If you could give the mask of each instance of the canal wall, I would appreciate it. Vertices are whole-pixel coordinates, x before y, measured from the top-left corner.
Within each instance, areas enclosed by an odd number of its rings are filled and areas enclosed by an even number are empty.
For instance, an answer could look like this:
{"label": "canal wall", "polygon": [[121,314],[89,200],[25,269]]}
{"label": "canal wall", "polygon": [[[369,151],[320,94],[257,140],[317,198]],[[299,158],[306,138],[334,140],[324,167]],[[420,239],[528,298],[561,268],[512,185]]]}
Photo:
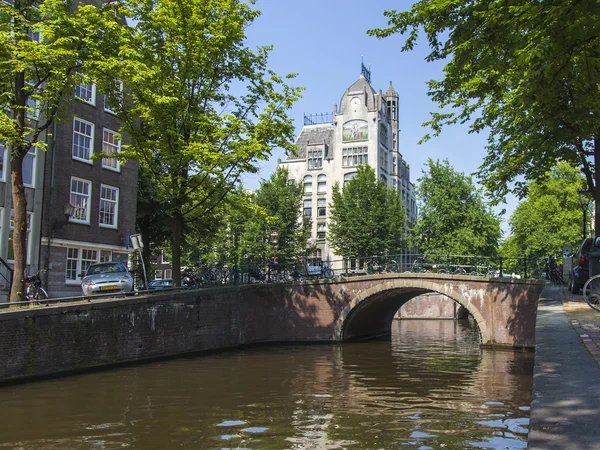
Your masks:
{"label": "canal wall", "polygon": [[444,295],[434,293],[421,295],[410,300],[401,307],[396,314],[395,319],[454,319],[459,317],[464,309],[458,303]]}
{"label": "canal wall", "polygon": [[[324,340],[332,334],[332,327],[322,334],[307,329],[318,320],[315,316],[304,321],[298,319],[298,310],[282,307],[283,292],[281,285],[228,287],[187,291],[175,291],[153,295],[94,301],[0,312],[0,382],[13,381],[98,367],[240,346],[245,344],[289,340]],[[309,300],[305,307],[311,309]]]}

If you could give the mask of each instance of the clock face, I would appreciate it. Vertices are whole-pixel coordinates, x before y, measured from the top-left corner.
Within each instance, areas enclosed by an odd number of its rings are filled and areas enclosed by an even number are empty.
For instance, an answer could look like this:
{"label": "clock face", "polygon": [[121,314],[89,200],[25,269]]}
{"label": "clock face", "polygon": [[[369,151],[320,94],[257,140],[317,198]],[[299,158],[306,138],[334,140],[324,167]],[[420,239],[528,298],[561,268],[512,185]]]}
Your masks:
{"label": "clock face", "polygon": [[361,102],[360,103],[360,99],[355,97],[351,100],[351,104],[353,107],[357,107],[359,106]]}

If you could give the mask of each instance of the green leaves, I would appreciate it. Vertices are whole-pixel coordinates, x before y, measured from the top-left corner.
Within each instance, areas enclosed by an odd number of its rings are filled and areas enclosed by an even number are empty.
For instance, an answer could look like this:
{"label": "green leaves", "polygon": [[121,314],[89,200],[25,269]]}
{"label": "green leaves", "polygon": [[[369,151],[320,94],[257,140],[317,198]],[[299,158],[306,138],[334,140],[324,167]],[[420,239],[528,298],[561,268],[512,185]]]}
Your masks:
{"label": "green leaves", "polygon": [[447,160],[440,162],[429,159],[422,176],[418,181],[417,193],[419,200],[419,215],[415,232],[421,252],[458,255],[496,256],[501,233],[499,219],[484,202],[481,194],[474,186],[471,178],[455,171]]}
{"label": "green leaves", "polygon": [[406,245],[407,227],[405,211],[398,193],[376,178],[375,172],[370,166],[358,166],[357,175],[344,186],[334,185],[332,193],[332,203],[330,207],[330,218],[328,237],[330,244],[339,255],[360,257],[399,253]]}
{"label": "green leaves", "polygon": [[[124,82],[128,96],[119,112],[126,124],[124,131],[131,137],[130,155],[145,161],[156,182],[166,215],[173,224],[173,233],[185,233],[180,224],[203,223],[197,218],[210,216],[238,183],[243,172],[256,172],[258,162],[267,159],[275,146],[293,150],[294,127],[287,111],[299,97],[302,89],[285,84],[294,76],[279,76],[267,69],[268,46],[253,50],[245,46],[245,30],[259,14],[248,2],[236,0],[128,0],[129,14],[134,24],[120,51],[128,56],[113,75]],[[182,242],[181,236],[172,235],[174,277],[177,281],[179,265],[178,242]]]}
{"label": "green leaves", "polygon": [[510,218],[511,236],[502,246],[502,250],[505,256],[514,257],[533,256],[562,255],[564,245],[569,245],[575,249],[580,242],[582,234],[582,211],[577,192],[585,185],[585,181],[577,168],[565,163],[561,163],[551,171],[547,172],[545,177],[539,181],[529,183],[528,198],[519,204]]}
{"label": "green leaves", "polygon": [[429,81],[429,94],[440,108],[425,125],[433,131],[423,139],[438,135],[444,127],[469,121],[472,132],[488,131],[489,135],[486,157],[477,174],[498,202],[510,191],[523,198],[527,194],[528,180],[539,180],[560,161],[573,163],[580,167],[586,177],[588,187],[596,196],[597,177],[593,161],[600,161],[600,5],[596,0],[569,1],[489,0],[461,1],[423,0],[416,3],[406,12],[389,11],[385,13],[389,20],[387,29],[370,30],[369,34],[382,38],[397,33],[404,34],[403,51],[412,50],[420,34],[424,35],[430,48],[426,61],[444,60],[444,79]]}

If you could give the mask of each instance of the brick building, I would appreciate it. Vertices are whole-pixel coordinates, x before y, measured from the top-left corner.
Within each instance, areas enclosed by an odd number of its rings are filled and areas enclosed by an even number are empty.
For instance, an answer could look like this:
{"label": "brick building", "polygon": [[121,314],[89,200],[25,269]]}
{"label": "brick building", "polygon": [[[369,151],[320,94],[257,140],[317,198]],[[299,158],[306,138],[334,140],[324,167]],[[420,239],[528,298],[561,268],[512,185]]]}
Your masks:
{"label": "brick building", "polygon": [[[75,98],[69,105],[68,118],[56,123],[48,147],[44,170],[43,218],[41,226],[40,267],[47,268],[46,284],[50,296],[80,295],[80,275],[91,263],[117,260],[127,264],[130,249],[129,236],[135,232],[138,169],[136,161],[130,160],[124,163],[114,158],[97,156],[120,152],[121,138],[118,132],[121,122],[106,103],[104,94],[97,92],[94,84],[76,84]],[[67,217],[70,208],[71,215]]]}

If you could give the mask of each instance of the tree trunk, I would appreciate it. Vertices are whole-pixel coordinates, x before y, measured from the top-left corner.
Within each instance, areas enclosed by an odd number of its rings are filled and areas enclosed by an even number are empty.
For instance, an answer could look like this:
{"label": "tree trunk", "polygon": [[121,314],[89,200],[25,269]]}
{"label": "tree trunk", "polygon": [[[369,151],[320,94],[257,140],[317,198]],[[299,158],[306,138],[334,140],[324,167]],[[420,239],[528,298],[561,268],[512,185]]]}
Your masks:
{"label": "tree trunk", "polygon": [[25,285],[26,250],[27,224],[27,212],[25,192],[22,179],[22,162],[26,153],[25,144],[19,148],[13,148],[11,154],[11,179],[14,216],[13,242],[14,262],[13,284],[10,295],[10,302],[24,301]]}
{"label": "tree trunk", "polygon": [[174,286],[181,286],[181,247],[183,235],[183,218],[175,214],[172,220],[171,242],[172,246],[172,277]]}
{"label": "tree trunk", "polygon": [[[14,264],[13,269],[13,282],[10,294],[10,302],[24,301],[25,283],[27,220],[27,208],[22,176],[22,163],[30,145],[22,140],[18,145],[12,145],[10,158],[11,164],[11,178],[12,198],[14,214],[13,241]],[[24,91],[25,83],[25,75],[22,71],[15,74],[15,104],[21,106],[14,111],[16,123],[16,131],[18,136],[25,137],[26,113],[24,107],[26,103],[26,95]]]}

